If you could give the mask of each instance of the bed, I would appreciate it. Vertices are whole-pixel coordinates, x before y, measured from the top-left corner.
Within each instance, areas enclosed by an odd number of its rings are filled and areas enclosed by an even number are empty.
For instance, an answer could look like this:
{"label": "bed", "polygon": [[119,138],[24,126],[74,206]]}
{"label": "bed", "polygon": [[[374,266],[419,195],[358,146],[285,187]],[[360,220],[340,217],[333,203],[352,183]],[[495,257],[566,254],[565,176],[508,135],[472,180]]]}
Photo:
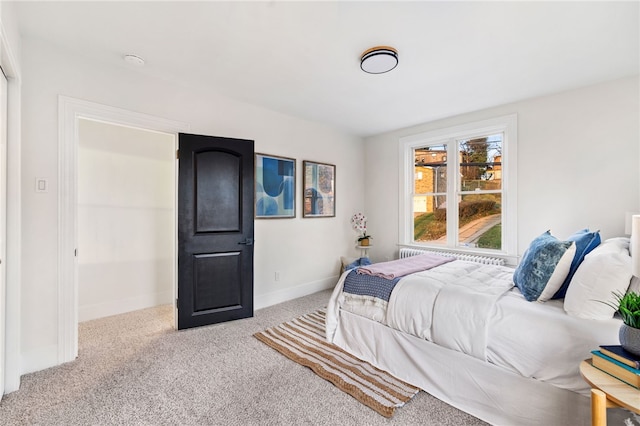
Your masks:
{"label": "bed", "polygon": [[[612,291],[628,290],[631,278],[628,239],[611,239],[602,244],[598,241],[576,264],[562,298],[552,298],[560,288],[546,289],[547,300],[526,300],[531,296],[526,288],[514,283],[514,275],[523,270],[451,259],[426,269],[390,278],[354,269],[345,271],[334,289],[327,308],[326,332],[329,341],[362,359],[422,389],[449,404],[492,424],[507,425],[590,425],[589,387],[580,376],[578,364],[600,345],[617,344],[620,320],[613,315],[615,310],[598,300],[607,300]],[[370,276],[395,282],[391,289],[366,287]],[[622,410],[609,410],[611,424],[620,424],[631,415]],[[576,258],[576,242],[564,256],[565,263]],[[567,279],[569,274],[561,271],[560,277]]]}

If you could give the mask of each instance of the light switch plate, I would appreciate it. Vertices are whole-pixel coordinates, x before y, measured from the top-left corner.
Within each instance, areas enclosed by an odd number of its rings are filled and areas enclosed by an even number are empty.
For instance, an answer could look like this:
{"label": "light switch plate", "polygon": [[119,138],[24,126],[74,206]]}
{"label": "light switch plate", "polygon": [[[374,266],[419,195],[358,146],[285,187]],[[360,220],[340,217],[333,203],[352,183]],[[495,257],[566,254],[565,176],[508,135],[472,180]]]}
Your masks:
{"label": "light switch plate", "polygon": [[46,178],[40,177],[36,177],[35,180],[35,192],[38,193],[47,193],[48,191],[48,179]]}

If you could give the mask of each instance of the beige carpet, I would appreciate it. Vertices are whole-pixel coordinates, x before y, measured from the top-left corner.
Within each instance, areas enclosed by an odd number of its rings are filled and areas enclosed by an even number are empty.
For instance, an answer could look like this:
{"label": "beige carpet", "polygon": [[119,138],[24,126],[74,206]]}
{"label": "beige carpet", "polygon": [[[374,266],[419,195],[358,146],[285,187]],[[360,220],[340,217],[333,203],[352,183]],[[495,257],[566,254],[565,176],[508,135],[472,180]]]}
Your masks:
{"label": "beige carpet", "polygon": [[256,311],[253,318],[176,332],[172,329],[173,313],[169,305],[91,321],[80,324],[79,358],[73,362],[23,376],[20,390],[4,396],[0,404],[0,425],[101,425],[198,425],[243,426],[336,425],[345,426],[436,425],[440,426],[483,425],[481,421],[446,404],[421,391],[389,420],[324,380],[319,380],[312,370],[303,368],[253,337],[255,333],[285,322],[326,305],[330,295],[329,290]]}
{"label": "beige carpet", "polygon": [[359,401],[386,417],[391,417],[397,408],[402,406],[421,390],[353,356],[325,340],[325,322],[326,310],[322,309],[255,334],[256,338],[298,363],[312,369],[317,375],[333,384]]}

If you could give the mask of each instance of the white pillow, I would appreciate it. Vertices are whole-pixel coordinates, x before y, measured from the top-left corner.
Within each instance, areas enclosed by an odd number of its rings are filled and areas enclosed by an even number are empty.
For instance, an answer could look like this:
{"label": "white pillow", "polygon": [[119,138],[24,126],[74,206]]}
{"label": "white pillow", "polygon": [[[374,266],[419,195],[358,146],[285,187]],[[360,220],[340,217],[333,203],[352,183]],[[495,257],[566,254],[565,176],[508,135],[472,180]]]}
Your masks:
{"label": "white pillow", "polygon": [[630,248],[630,238],[626,237],[614,237],[608,239],[604,241],[605,242],[603,243],[616,245],[618,248],[629,250],[629,255],[631,255]]}
{"label": "white pillow", "polygon": [[612,318],[617,309],[615,309],[604,302],[617,306],[617,300],[613,293],[622,295],[627,291],[632,276],[631,271],[631,257],[629,256],[628,245],[620,244],[619,240],[606,241],[589,253],[577,270],[571,281],[564,300],[564,309],[569,315],[580,318],[601,320]]}
{"label": "white pillow", "polygon": [[640,278],[633,276],[631,280],[630,285],[628,289],[628,292],[631,292],[640,293]]}

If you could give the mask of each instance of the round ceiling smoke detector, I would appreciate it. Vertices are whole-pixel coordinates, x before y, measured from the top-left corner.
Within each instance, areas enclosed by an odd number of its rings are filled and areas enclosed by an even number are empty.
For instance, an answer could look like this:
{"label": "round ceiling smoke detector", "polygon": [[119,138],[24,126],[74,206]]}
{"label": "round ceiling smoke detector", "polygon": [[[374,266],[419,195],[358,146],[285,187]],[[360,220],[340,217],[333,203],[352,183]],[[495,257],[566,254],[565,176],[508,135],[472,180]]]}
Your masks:
{"label": "round ceiling smoke detector", "polygon": [[130,54],[128,54],[124,56],[124,61],[131,64],[138,66],[143,66],[145,63],[144,59],[136,55]]}
{"label": "round ceiling smoke detector", "polygon": [[361,69],[367,73],[376,74],[385,73],[395,68],[398,64],[398,53],[396,49],[388,46],[377,46],[372,48],[371,48],[362,53],[361,58]]}

